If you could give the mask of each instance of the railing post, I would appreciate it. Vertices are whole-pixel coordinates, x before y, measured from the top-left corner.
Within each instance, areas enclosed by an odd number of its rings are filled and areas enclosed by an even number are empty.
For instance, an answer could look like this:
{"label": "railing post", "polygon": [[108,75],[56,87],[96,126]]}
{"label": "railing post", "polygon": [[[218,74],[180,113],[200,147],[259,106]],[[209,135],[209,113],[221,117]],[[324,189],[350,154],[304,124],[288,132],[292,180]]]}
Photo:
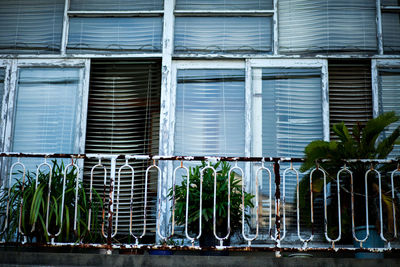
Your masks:
{"label": "railing post", "polygon": [[108,219],[107,238],[107,244],[109,247],[108,254],[111,254],[112,232],[113,212],[114,192],[115,175],[116,169],[116,157],[111,157],[111,163],[110,178],[110,182],[109,201],[109,208],[108,212],[109,214]]}
{"label": "railing post", "polygon": [[278,249],[276,251],[276,257],[281,257],[280,250],[280,225],[281,223],[280,212],[280,167],[279,160],[274,160],[274,164],[275,184],[276,188],[275,189],[275,213],[276,239],[276,245]]}

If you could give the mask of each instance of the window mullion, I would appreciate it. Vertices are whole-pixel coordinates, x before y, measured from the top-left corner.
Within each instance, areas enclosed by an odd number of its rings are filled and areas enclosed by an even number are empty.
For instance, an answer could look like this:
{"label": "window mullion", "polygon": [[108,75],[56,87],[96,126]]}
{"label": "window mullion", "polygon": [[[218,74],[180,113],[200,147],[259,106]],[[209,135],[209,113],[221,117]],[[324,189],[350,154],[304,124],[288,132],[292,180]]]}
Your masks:
{"label": "window mullion", "polygon": [[66,52],[66,48],[68,40],[69,25],[69,21],[68,12],[70,4],[70,0],[65,0],[64,12],[63,19],[62,38],[61,43],[61,47],[60,51],[62,56],[65,56]]}

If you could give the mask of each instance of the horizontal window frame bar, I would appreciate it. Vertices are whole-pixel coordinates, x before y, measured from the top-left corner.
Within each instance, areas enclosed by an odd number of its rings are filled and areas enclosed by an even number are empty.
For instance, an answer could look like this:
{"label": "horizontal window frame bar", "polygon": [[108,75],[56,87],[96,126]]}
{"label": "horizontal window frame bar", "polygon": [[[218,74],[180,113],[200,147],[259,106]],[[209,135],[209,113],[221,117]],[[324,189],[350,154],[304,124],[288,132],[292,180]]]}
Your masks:
{"label": "horizontal window frame bar", "polygon": [[381,11],[387,13],[400,13],[400,6],[381,6]]}
{"label": "horizontal window frame bar", "polygon": [[274,10],[175,10],[174,13],[175,16],[182,17],[211,16],[223,16],[227,17],[246,16],[263,16],[270,17],[274,15]]}
{"label": "horizontal window frame bar", "polygon": [[148,16],[153,17],[163,16],[164,12],[163,10],[155,10],[153,11],[68,11],[67,13],[69,17],[150,17]]}

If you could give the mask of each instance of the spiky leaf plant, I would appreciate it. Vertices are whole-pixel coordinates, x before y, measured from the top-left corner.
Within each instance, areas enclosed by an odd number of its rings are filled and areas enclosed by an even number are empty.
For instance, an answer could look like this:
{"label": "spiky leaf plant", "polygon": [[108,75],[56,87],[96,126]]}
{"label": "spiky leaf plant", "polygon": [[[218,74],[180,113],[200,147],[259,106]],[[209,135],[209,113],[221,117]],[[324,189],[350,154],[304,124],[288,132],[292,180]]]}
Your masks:
{"label": "spiky leaf plant", "polygon": [[[327,183],[332,181],[336,183],[336,174],[344,165],[345,159],[385,159],[390,154],[399,138],[400,132],[400,126],[395,129],[390,135],[383,139],[382,135],[383,131],[391,124],[397,121],[398,119],[394,112],[388,112],[368,121],[365,126],[360,123],[354,125],[352,134],[350,134],[348,129],[343,122],[333,126],[332,130],[339,140],[330,142],[318,140],[310,143],[305,149],[305,161],[299,170],[305,172],[315,167],[317,161],[327,174]],[[347,163],[347,168],[352,171],[354,183],[355,200],[355,226],[365,225],[366,220],[365,211],[365,173],[372,165],[368,163],[357,162],[353,163]],[[342,236],[351,240],[351,210],[350,177],[343,175],[340,180],[341,186],[340,192],[342,200],[341,202],[342,220]],[[376,225],[378,230],[380,228],[379,223],[378,180],[372,173],[368,178],[368,192],[369,200],[368,204],[369,216],[369,224]],[[386,221],[385,230],[389,232],[393,231],[392,217],[393,219],[390,182],[390,178],[382,176],[382,180],[383,202]],[[300,183],[300,204],[304,220],[309,221],[309,176],[305,176]],[[329,216],[330,232],[331,237],[337,236],[338,231],[337,226],[337,207],[336,196],[332,196],[328,212]],[[323,189],[324,185],[321,173],[317,172],[318,175],[313,176],[313,186],[314,198],[323,193]],[[373,166],[384,173],[387,169],[394,170],[395,166],[388,166],[383,164]],[[333,192],[336,187],[332,186]],[[320,161],[326,159],[329,161]]]}
{"label": "spiky leaf plant", "polygon": [[[227,208],[228,190],[228,176],[231,166],[226,162],[218,162],[210,165],[217,170],[216,208],[217,220],[217,231],[219,236],[226,236],[227,224],[226,226],[228,212]],[[208,165],[204,161],[200,165],[189,168],[189,200],[188,223],[188,228],[193,236],[199,234],[200,183],[201,175],[201,170]],[[213,236],[213,220],[214,186],[214,177],[212,169],[206,169],[203,176],[202,205],[202,236]],[[230,210],[231,234],[236,231],[242,228],[242,180],[232,172],[230,178],[230,193],[231,205]],[[175,217],[177,225],[185,225],[186,213],[187,177],[184,176],[181,184],[176,186],[175,191],[176,206]],[[254,207],[252,200],[255,196],[246,192],[244,194],[244,209],[250,208]],[[172,187],[169,191],[169,196],[172,200]],[[245,219],[247,223],[251,216],[246,215]]]}
{"label": "spiky leaf plant", "polygon": [[[21,240],[22,236],[18,230],[21,216],[21,229],[28,239],[28,242],[39,242],[37,243],[49,242],[59,230],[61,225],[61,217],[63,217],[62,222],[61,233],[55,239],[56,242],[75,242],[80,241],[93,242],[98,241],[102,238],[99,233],[99,212],[102,208],[102,200],[94,189],[92,203],[89,203],[89,198],[85,189],[80,181],[78,183],[78,193],[77,224],[76,231],[74,231],[75,197],[76,182],[78,178],[75,170],[70,167],[67,171],[65,186],[65,195],[64,206],[62,203],[63,183],[65,167],[62,161],[60,165],[56,160],[53,160],[52,170],[50,203],[49,208],[48,231],[51,235],[47,235],[46,222],[47,206],[50,176],[48,171],[39,171],[37,189],[36,186],[36,173],[31,172],[27,172],[25,180],[22,179],[22,172],[15,173],[21,176],[10,188],[3,188],[1,193],[0,204],[0,209],[2,214],[6,215],[7,203],[9,201],[9,213],[7,223],[7,227],[5,227],[5,216],[0,225],[0,232],[3,232],[1,237],[8,241],[17,240]],[[91,221],[91,231],[88,231],[88,219],[90,205],[92,210]],[[63,216],[60,215],[63,205]],[[20,204],[23,197],[22,205]]]}

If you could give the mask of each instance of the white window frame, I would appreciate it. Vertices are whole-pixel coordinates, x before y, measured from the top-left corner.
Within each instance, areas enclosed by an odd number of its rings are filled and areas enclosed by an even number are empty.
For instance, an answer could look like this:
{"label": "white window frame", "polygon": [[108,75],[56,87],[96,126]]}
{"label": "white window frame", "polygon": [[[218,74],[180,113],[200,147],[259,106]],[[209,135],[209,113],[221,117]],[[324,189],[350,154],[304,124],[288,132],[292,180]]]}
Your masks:
{"label": "white window frame", "polygon": [[12,143],[15,112],[16,99],[18,83],[18,78],[19,70],[23,68],[29,68],[33,67],[54,69],[61,68],[77,68],[80,70],[82,79],[82,85],[79,89],[79,95],[77,96],[80,101],[77,108],[76,116],[75,134],[76,138],[74,142],[74,150],[84,154],[86,131],[86,119],[88,99],[89,78],[90,64],[90,60],[78,59],[69,60],[55,59],[19,59],[17,60],[12,60],[9,66],[11,69],[8,88],[6,85],[5,97],[6,107],[2,109],[2,118],[6,118],[4,122],[3,138],[4,142],[3,147],[3,151],[10,151]]}
{"label": "white window frame", "polygon": [[[246,61],[247,76],[246,74],[246,92],[251,94],[253,96],[261,93],[261,85],[255,84],[252,80],[252,76],[255,68],[319,68],[321,71],[322,90],[321,94],[322,98],[321,101],[322,105],[323,131],[323,140],[329,141],[330,137],[329,126],[329,95],[328,86],[329,82],[328,77],[328,61],[324,59],[250,59]],[[262,126],[257,122],[261,121],[262,112],[260,108],[254,107],[250,107],[251,113],[251,123],[249,128],[249,132],[246,136],[246,140],[251,140],[252,152],[252,156],[269,156],[267,155],[262,155]],[[250,100],[250,105],[256,104],[261,100],[254,97],[254,102]],[[260,107],[262,103],[258,103]]]}
{"label": "white window frame", "polygon": [[378,45],[378,49],[379,55],[383,55],[384,53],[383,33],[382,18],[382,13],[385,12],[398,12],[400,16],[400,5],[396,6],[384,6],[381,2],[383,1],[379,0],[376,0],[376,6],[377,10],[376,14],[377,18],[377,31]]}
{"label": "white window frame", "polygon": [[400,59],[373,59],[371,63],[371,75],[372,91],[373,113],[373,117],[376,118],[379,114],[379,69],[384,68],[399,68],[400,70]]}

